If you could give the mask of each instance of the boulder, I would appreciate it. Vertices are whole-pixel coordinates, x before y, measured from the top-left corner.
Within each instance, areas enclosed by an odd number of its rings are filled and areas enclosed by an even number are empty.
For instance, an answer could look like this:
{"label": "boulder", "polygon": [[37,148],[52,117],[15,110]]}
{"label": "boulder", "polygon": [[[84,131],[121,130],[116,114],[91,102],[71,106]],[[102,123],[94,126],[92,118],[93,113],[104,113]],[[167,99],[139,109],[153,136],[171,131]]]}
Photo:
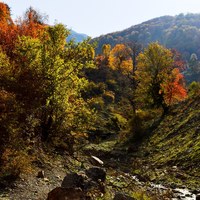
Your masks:
{"label": "boulder", "polygon": [[117,192],[115,195],[113,200],[136,200],[136,199],[127,195],[123,193]]}
{"label": "boulder", "polygon": [[69,173],[71,174],[67,174],[64,178],[61,185],[62,188],[79,188],[83,189],[84,181],[84,176],[82,174],[74,173]]}
{"label": "boulder", "polygon": [[92,180],[96,182],[105,182],[106,178],[106,172],[103,168],[97,167],[92,167],[86,170],[85,171],[86,175]]}
{"label": "boulder", "polygon": [[86,200],[92,199],[85,194],[100,195],[105,192],[105,184],[106,174],[105,170],[99,167],[92,167],[84,171],[82,171],[78,173],[70,173],[65,176],[62,182],[61,187],[58,187],[53,190],[48,194],[48,199],[46,200],[80,200]]}
{"label": "boulder", "polygon": [[66,188],[58,187],[54,189],[50,192],[48,194],[47,200],[89,200],[92,198],[87,197],[83,191],[79,188]]}

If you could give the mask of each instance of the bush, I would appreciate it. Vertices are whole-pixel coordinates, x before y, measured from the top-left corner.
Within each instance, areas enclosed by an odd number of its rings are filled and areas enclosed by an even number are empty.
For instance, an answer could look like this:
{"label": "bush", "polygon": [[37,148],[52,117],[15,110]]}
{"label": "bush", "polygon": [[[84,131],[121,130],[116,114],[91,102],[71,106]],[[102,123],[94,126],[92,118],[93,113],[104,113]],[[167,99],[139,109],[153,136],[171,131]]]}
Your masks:
{"label": "bush", "polygon": [[189,96],[192,97],[198,94],[199,92],[200,94],[200,83],[195,81],[193,81],[189,86],[188,88],[189,92]]}
{"label": "bush", "polygon": [[28,155],[23,151],[18,151],[8,148],[3,152],[2,158],[3,166],[1,170],[2,172],[2,174],[12,176],[17,177],[22,173],[28,173],[32,172],[32,169],[31,164],[33,160],[33,158]]}
{"label": "bush", "polygon": [[89,104],[91,108],[92,108],[99,111],[102,110],[103,110],[104,106],[104,102],[102,98],[103,97],[95,97],[97,98],[93,98],[88,101]]}
{"label": "bush", "polygon": [[154,109],[156,110],[138,110],[136,111],[136,115],[131,118],[129,122],[129,127],[130,137],[132,137],[135,141],[139,141],[142,140],[145,135],[146,130],[148,130],[150,128],[157,118],[159,118],[161,114],[161,111]]}

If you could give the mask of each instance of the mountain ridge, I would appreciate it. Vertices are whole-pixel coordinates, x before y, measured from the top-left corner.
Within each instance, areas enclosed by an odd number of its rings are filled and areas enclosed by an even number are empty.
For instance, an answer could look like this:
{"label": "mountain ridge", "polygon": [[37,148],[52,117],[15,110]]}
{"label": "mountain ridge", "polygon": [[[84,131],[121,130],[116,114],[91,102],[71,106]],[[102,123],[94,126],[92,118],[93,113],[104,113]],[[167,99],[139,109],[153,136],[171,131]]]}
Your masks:
{"label": "mountain ridge", "polygon": [[183,56],[188,61],[192,53],[196,53],[199,58],[200,56],[200,46],[197,41],[200,41],[200,14],[194,14],[191,13],[187,14],[180,14],[175,16],[171,16],[167,15],[151,19],[136,25],[134,25],[126,29],[119,31],[102,35],[91,40],[99,43],[96,49],[97,54],[98,52],[99,54],[104,43],[111,44],[112,47],[118,43],[124,43],[128,41],[132,41],[140,43],[146,46],[150,43],[157,41],[168,48],[174,48],[181,52]]}
{"label": "mountain ridge", "polygon": [[70,34],[67,38],[67,41],[73,40],[74,38],[75,42],[81,42],[89,37],[89,36],[83,33],[79,33],[73,30],[70,30]]}

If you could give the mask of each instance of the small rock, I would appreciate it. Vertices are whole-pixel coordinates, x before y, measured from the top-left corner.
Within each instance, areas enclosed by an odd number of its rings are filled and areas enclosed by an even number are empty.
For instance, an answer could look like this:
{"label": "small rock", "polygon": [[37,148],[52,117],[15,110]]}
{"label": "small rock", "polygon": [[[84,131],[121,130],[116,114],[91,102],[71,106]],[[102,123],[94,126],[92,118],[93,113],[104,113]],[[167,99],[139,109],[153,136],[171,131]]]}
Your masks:
{"label": "small rock", "polygon": [[178,167],[177,166],[173,166],[172,169],[174,170],[178,170]]}
{"label": "small rock", "polygon": [[99,159],[99,158],[95,156],[91,156],[90,159],[91,164],[95,166],[103,166],[104,162],[103,164],[103,161]]}
{"label": "small rock", "polygon": [[61,179],[61,176],[57,175],[59,176],[56,176],[57,179]]}
{"label": "small rock", "polygon": [[45,173],[42,169],[42,171],[39,171],[37,175],[38,178],[44,178],[45,177]]}
{"label": "small rock", "polygon": [[92,167],[86,170],[85,171],[86,175],[94,181],[99,182],[100,179],[102,181],[100,182],[105,182],[106,178],[106,173],[104,169],[99,167]]}
{"label": "small rock", "polygon": [[42,179],[46,182],[49,182],[49,179],[47,178]]}

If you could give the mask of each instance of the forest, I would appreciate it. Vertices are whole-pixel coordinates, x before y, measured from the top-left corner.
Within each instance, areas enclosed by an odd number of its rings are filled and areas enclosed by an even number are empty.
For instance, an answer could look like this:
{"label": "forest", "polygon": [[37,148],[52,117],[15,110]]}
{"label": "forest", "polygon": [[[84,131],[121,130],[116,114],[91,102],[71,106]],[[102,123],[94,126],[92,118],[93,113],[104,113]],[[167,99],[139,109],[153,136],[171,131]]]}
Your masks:
{"label": "forest", "polygon": [[94,41],[98,41],[98,45],[97,50],[98,54],[101,50],[103,44],[108,43],[113,46],[119,43],[124,43],[128,41],[134,41],[140,43],[144,46],[147,46],[149,43],[157,41],[168,48],[174,48],[178,50],[183,56],[185,60],[189,61],[191,54],[194,53],[199,57],[200,56],[199,51],[200,47],[198,41],[199,41],[200,33],[199,29],[200,27],[200,14],[194,14],[190,13],[188,14],[181,14],[174,16],[164,16],[156,18],[149,20],[137,25],[132,26],[124,30],[99,36],[101,37],[94,38]]}
{"label": "forest", "polygon": [[[148,22],[150,25],[142,24],[146,28],[143,33],[151,35],[147,36],[143,35],[135,38],[136,31],[124,39],[116,39],[114,43],[102,38],[93,40],[89,38],[79,42],[71,39],[70,32],[65,25],[57,23],[52,26],[48,25],[45,17],[33,8],[28,8],[23,16],[15,21],[12,20],[9,5],[0,2],[0,199],[64,199],[66,194],[71,199],[125,199],[172,199],[174,192],[169,189],[184,186],[191,192],[187,195],[194,195],[198,199],[199,188],[200,136],[199,118],[200,72],[199,49],[196,51],[196,43],[186,52],[184,47],[178,46],[171,48],[172,38],[177,41],[176,37],[171,37],[176,25],[180,29],[192,29],[186,25],[181,25],[176,22],[186,18],[190,21],[194,16],[193,24],[197,26],[196,19],[200,16],[178,15],[174,21],[174,29],[166,28],[167,43],[162,43],[166,38],[157,39],[157,26],[164,28],[163,19],[169,23],[172,17],[165,17],[159,20],[159,26],[156,20]],[[81,168],[88,177],[92,176],[91,167],[101,164],[102,160],[106,163],[104,167],[95,167],[95,177],[101,172],[100,178],[86,181],[79,173]],[[67,172],[69,177],[79,180],[77,187],[71,187],[76,183],[69,179],[58,188],[59,177],[64,178]],[[155,189],[148,189],[152,183],[165,185],[169,190],[159,192]],[[41,181],[35,175],[40,169],[46,173]],[[183,46],[185,39],[177,36]],[[58,180],[54,180],[56,176],[53,170],[57,170]],[[63,186],[71,184],[70,191]],[[140,42],[145,38],[145,45]],[[53,193],[48,193],[57,186]],[[23,187],[20,191],[19,187],[20,183]],[[36,186],[42,184],[42,189]],[[130,180],[133,176],[138,178]],[[37,192],[31,191],[33,187]],[[106,178],[103,176],[106,170]],[[30,176],[33,180],[30,184]]]}

